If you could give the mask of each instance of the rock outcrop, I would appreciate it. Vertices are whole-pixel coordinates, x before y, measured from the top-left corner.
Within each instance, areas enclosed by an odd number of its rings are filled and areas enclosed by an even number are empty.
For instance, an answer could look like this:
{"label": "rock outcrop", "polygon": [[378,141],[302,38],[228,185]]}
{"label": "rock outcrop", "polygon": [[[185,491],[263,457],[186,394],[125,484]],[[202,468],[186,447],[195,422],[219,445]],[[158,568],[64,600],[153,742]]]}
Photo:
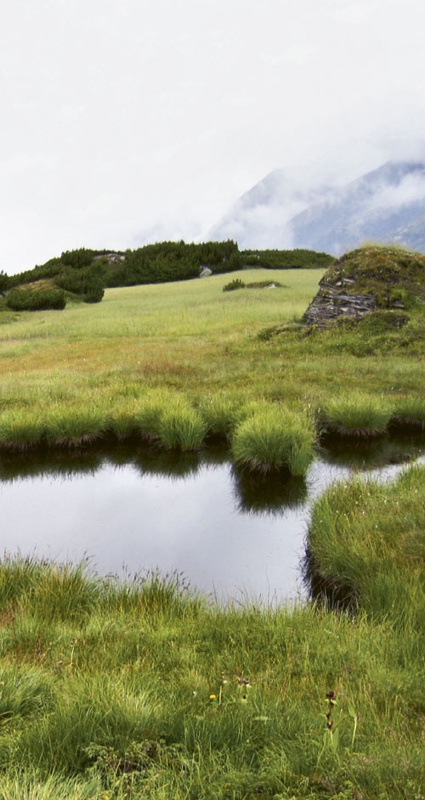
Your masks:
{"label": "rock outcrop", "polygon": [[319,284],[319,291],[303,316],[303,322],[308,326],[315,326],[320,329],[326,328],[340,320],[357,320],[379,309],[394,310],[404,309],[413,300],[425,300],[425,255],[393,247],[369,246],[348,253],[329,267]]}
{"label": "rock outcrop", "polygon": [[340,318],[347,318],[358,319],[365,315],[374,311],[378,307],[375,295],[351,295],[323,285],[305,313],[303,320],[309,327],[313,325],[319,328],[325,328],[335,321]]}

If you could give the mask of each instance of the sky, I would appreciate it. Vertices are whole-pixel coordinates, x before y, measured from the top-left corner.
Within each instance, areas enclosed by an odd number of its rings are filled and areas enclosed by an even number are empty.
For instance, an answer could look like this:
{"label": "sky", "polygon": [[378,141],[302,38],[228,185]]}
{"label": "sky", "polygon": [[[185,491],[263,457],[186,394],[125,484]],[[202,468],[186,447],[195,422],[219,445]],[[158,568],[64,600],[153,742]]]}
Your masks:
{"label": "sky", "polygon": [[177,0],[2,0],[0,8],[0,270],[12,274],[42,263],[65,250],[81,247],[124,249],[167,239],[195,240],[215,225],[237,198],[276,167],[350,180],[392,158],[407,158],[424,153],[425,129],[425,5],[422,0]]}

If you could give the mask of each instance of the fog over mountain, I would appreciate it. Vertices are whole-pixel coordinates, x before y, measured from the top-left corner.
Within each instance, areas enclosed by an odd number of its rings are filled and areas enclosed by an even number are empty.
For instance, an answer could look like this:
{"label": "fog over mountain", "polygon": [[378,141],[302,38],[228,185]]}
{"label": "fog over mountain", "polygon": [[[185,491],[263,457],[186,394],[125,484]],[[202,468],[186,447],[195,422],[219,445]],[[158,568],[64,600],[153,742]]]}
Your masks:
{"label": "fog over mountain", "polygon": [[292,230],[289,224],[291,219],[314,203],[328,198],[333,188],[317,179],[313,183],[311,176],[292,169],[275,169],[252,188],[240,197],[226,215],[208,232],[207,239],[220,241],[230,239],[236,240],[241,248],[292,248]]}
{"label": "fog over mountain", "polygon": [[367,241],[394,242],[425,252],[425,162],[413,160],[408,161],[390,161],[343,186],[332,187],[327,184],[309,184],[307,179],[284,170],[274,170],[239,199],[225,217],[209,232],[209,236],[219,240],[233,238],[242,249],[257,248],[307,248],[339,255]]}

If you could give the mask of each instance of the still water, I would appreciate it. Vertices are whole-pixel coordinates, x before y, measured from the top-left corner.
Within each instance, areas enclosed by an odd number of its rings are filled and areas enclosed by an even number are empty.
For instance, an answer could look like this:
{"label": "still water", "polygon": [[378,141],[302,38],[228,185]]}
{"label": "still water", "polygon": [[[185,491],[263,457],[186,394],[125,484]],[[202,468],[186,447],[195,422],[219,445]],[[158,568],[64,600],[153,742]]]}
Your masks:
{"label": "still water", "polygon": [[346,478],[356,469],[381,478],[393,475],[402,467],[387,462],[420,457],[425,451],[425,442],[389,441],[374,448],[358,448],[348,453],[339,446],[329,448],[312,465],[305,481],[280,478],[254,481],[236,471],[223,452],[211,451],[200,456],[168,457],[137,450],[119,450],[51,457],[0,456],[1,553],[28,555],[52,560],[77,562],[89,557],[92,569],[100,574],[123,574],[158,570],[162,574],[181,573],[191,586],[218,599],[257,599],[268,603],[296,599],[305,595],[301,566],[304,554],[310,508],[314,500],[332,481]]}

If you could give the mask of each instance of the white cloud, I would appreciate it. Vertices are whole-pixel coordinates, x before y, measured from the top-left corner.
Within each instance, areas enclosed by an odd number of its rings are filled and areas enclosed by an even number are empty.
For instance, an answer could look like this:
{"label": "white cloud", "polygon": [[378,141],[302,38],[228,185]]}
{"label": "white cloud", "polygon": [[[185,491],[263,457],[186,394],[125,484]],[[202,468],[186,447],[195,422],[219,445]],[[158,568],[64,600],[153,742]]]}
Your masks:
{"label": "white cloud", "polygon": [[0,87],[3,105],[0,132],[0,184],[1,268],[12,272],[41,262],[62,249],[80,246],[126,246],[155,232],[193,236],[211,227],[238,196],[274,167],[310,163],[311,171],[328,162],[348,180],[400,150],[400,142],[420,139],[425,119],[421,84],[424,56],[425,7],[416,0],[346,0],[231,0],[78,0],[15,0],[0,7]]}

